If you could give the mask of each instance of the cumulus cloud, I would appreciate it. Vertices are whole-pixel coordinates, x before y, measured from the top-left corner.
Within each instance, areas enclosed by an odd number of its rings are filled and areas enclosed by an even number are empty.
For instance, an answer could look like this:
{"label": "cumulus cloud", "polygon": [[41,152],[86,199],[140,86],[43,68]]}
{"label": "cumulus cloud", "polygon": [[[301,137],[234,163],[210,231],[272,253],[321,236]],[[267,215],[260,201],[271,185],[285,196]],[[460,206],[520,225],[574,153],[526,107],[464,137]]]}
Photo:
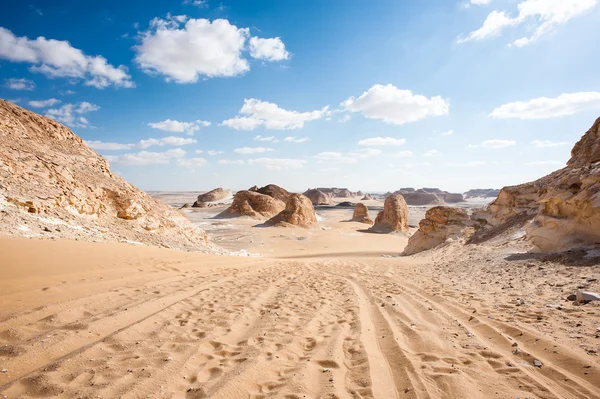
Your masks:
{"label": "cumulus cloud", "polygon": [[246,162],[243,160],[220,160],[219,159],[218,164],[227,165],[231,164],[240,165],[244,165]]}
{"label": "cumulus cloud", "polygon": [[281,108],[276,104],[251,98],[253,99],[244,99],[244,104],[238,113],[244,115],[223,121],[220,125],[230,127],[239,130],[253,130],[258,127],[264,125],[267,129],[280,130],[291,130],[303,128],[305,122],[322,118],[324,116],[329,114],[327,106],[319,110],[307,112],[302,112],[292,111]]}
{"label": "cumulus cloud", "polygon": [[110,142],[94,141],[90,141],[86,140],[85,142],[87,146],[95,150],[124,150],[133,148],[136,145],[132,144],[125,144]]}
{"label": "cumulus cloud", "polygon": [[243,154],[249,154],[262,153],[274,151],[275,150],[271,148],[259,147],[250,148],[252,147],[245,147],[241,148],[238,148],[234,149],[235,154],[236,153]]}
{"label": "cumulus cloud", "polygon": [[182,133],[192,134],[196,131],[200,130],[202,127],[206,127],[211,125],[211,123],[207,121],[197,120],[193,122],[183,122],[175,120],[168,119],[163,121],[150,123],[147,125],[152,128],[164,131]]}
{"label": "cumulus cloud", "polygon": [[103,56],[88,56],[79,49],[72,47],[69,42],[45,38],[41,36],[34,40],[24,37],[17,37],[10,30],[0,27],[0,59],[6,59],[13,62],[22,62],[32,64],[29,71],[41,73],[51,78],[60,77],[83,80],[85,85],[101,88],[110,86],[130,88],[135,86],[126,67],[122,65],[117,67],[109,64]]}
{"label": "cumulus cloud", "polygon": [[381,154],[381,150],[370,148],[365,149],[361,149],[346,153],[336,152],[322,152],[312,157],[320,163],[357,163],[358,160],[367,158]]}
{"label": "cumulus cloud", "polygon": [[101,108],[94,104],[85,101],[74,104],[69,103],[63,105],[59,108],[47,110],[45,116],[71,127],[87,128],[90,127],[89,121],[83,115],[97,110]]}
{"label": "cumulus cloud", "polygon": [[535,28],[533,34],[529,37],[525,37],[515,40],[512,44],[516,46],[521,47],[536,41],[540,37],[546,33],[554,31],[557,27],[582,14],[597,6],[598,0],[521,0],[518,5],[518,15],[514,18],[502,11],[494,10],[489,14],[484,22],[482,27],[470,33],[465,37],[459,37],[458,42],[461,43],[474,40],[483,40],[500,34],[506,27],[527,24]]}
{"label": "cumulus cloud", "polygon": [[128,153],[116,156],[104,156],[108,161],[115,164],[130,165],[141,165],[164,164],[169,164],[172,159],[177,159],[185,157],[186,153],[183,149],[173,149],[163,152],[153,152],[143,151],[135,153]]}
{"label": "cumulus cloud", "polygon": [[426,96],[414,94],[409,90],[402,90],[390,84],[385,86],[378,84],[373,86],[357,98],[351,97],[344,101],[341,105],[345,110],[362,113],[365,117],[372,119],[380,119],[387,123],[400,125],[420,120],[432,116],[448,115],[449,111],[449,103],[440,96],[428,98]]}
{"label": "cumulus cloud", "polygon": [[258,158],[248,160],[248,165],[259,165],[264,167],[270,170],[282,170],[299,169],[303,168],[307,161],[300,159],[271,158]]}
{"label": "cumulus cloud", "polygon": [[[140,44],[134,47],[136,54],[135,61],[146,73],[163,75],[167,81],[174,81],[178,83],[193,83],[204,77],[210,78],[241,75],[251,68],[244,54],[249,35],[249,28],[239,28],[225,19],[217,19],[213,21],[206,19],[190,19],[186,16],[173,16],[169,14],[165,19],[155,18],[150,21],[149,29],[140,35]],[[250,43],[250,56],[268,61],[274,61],[287,58],[288,54],[283,43],[279,38],[269,39],[251,38]]]}
{"label": "cumulus cloud", "polygon": [[549,140],[535,140],[530,143],[530,144],[537,147],[553,147],[566,146],[571,144],[572,143],[566,142],[557,142]]}
{"label": "cumulus cloud", "polygon": [[154,146],[179,146],[193,144],[197,142],[197,140],[190,138],[174,137],[176,136],[171,136],[162,138],[159,139],[151,138],[144,140],[140,140],[137,146],[144,149]]}
{"label": "cumulus cloud", "polygon": [[434,149],[430,150],[429,150],[422,155],[425,157],[433,157],[441,154],[440,153],[438,150]]}
{"label": "cumulus cloud", "polygon": [[277,140],[275,136],[269,136],[265,137],[265,136],[258,135],[254,137],[254,140],[259,141],[268,142],[277,143],[280,141],[278,140]]}
{"label": "cumulus cloud", "polygon": [[510,147],[516,145],[516,141],[512,140],[494,139],[490,139],[492,140],[486,140],[484,141],[480,144],[473,145],[473,144],[468,145],[469,148],[479,148],[496,149],[500,149]]}
{"label": "cumulus cloud", "polygon": [[454,134],[454,131],[452,130],[448,130],[450,131],[446,131],[439,134],[442,136],[449,136]]}
{"label": "cumulus cloud", "polygon": [[375,137],[366,139],[358,141],[358,145],[363,146],[399,146],[405,144],[406,139],[398,139],[390,137]]}
{"label": "cumulus cloud", "polygon": [[289,54],[286,50],[284,44],[279,37],[265,39],[256,37],[252,37],[249,42],[250,55],[254,58],[270,61],[277,61],[289,59]]}
{"label": "cumulus cloud", "polygon": [[595,109],[600,109],[600,92],[578,92],[576,93],[566,93],[554,98],[541,97],[527,101],[518,101],[505,104],[495,109],[491,112],[490,116],[503,119],[509,118],[526,119],[544,119],[568,116],[584,111]]}
{"label": "cumulus cloud", "polygon": [[[30,80],[22,78],[21,79],[15,78],[10,78],[5,80],[5,87],[14,90],[22,90],[31,91],[35,89],[35,83]],[[0,38],[0,46],[2,47],[1,39],[1,35]],[[1,47],[0,47],[0,51],[2,52]]]}
{"label": "cumulus cloud", "polygon": [[209,150],[208,149],[207,153],[209,156],[213,156],[223,154],[224,152],[225,151]]}
{"label": "cumulus cloud", "polygon": [[177,165],[182,167],[193,168],[200,167],[206,164],[207,164],[207,160],[203,158],[199,158],[198,157],[194,158],[190,158],[178,159],[176,163],[177,163]]}
{"label": "cumulus cloud", "polygon": [[409,150],[403,150],[405,151],[401,151],[395,154],[396,157],[404,158],[405,157],[411,157],[413,156],[413,152]]}
{"label": "cumulus cloud", "polygon": [[53,98],[51,98],[47,100],[33,100],[28,102],[29,106],[36,108],[44,108],[52,106],[57,104],[61,102],[60,100]]}
{"label": "cumulus cloud", "polygon": [[307,137],[301,137],[303,138],[293,136],[289,136],[285,138],[284,141],[294,143],[303,143],[308,141],[310,139]]}

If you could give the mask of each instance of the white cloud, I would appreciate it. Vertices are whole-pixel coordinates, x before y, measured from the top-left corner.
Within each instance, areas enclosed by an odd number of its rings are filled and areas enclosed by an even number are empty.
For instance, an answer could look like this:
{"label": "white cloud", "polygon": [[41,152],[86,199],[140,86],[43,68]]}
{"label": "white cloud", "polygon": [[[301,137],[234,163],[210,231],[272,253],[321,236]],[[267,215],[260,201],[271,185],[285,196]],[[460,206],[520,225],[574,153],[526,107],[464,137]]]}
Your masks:
{"label": "white cloud", "polygon": [[405,151],[401,151],[395,154],[396,157],[401,157],[399,158],[407,157],[411,157],[413,156],[413,152],[409,150],[403,150]]}
{"label": "white cloud", "polygon": [[433,157],[441,154],[440,153],[438,150],[436,150],[435,148],[424,153],[423,156],[428,157]]}
{"label": "white cloud", "polygon": [[189,168],[193,168],[200,167],[206,164],[207,160],[203,158],[185,158],[183,159],[178,159],[177,161],[177,165],[180,166]]}
{"label": "white cloud", "polygon": [[163,121],[151,123],[147,125],[153,128],[165,131],[192,134],[196,131],[200,130],[202,127],[206,127],[211,125],[211,123],[207,121],[197,120],[193,122],[182,122],[175,120],[168,119]]}
{"label": "white cloud", "polygon": [[428,162],[423,162],[419,163],[406,163],[401,165],[401,168],[406,168],[410,169],[417,168],[432,166],[432,164]]}
{"label": "white cloud", "polygon": [[[249,36],[249,28],[239,28],[225,19],[217,19],[213,21],[206,19],[189,19],[185,16],[172,16],[168,14],[166,19],[156,18],[150,21],[149,29],[140,35],[140,44],[134,47],[137,54],[135,60],[146,73],[164,75],[167,81],[174,81],[178,83],[193,83],[204,77],[222,77],[239,75],[249,70],[250,66],[243,53]],[[269,61],[287,58],[285,47],[279,38],[271,39],[251,38],[250,54]],[[256,46],[252,47],[253,39]]]}
{"label": "white cloud", "polygon": [[553,165],[565,165],[565,163],[560,161],[546,160],[548,161],[535,161],[526,163],[526,165],[536,166]]}
{"label": "white cloud", "polygon": [[494,139],[490,139],[492,140],[486,140],[481,143],[482,144],[473,145],[471,144],[467,146],[470,148],[479,148],[496,149],[500,149],[510,147],[516,145],[516,141],[512,140]]}
{"label": "white cloud", "polygon": [[98,150],[124,150],[133,148],[135,144],[125,144],[108,142],[94,141],[86,141],[85,142],[87,146],[93,149]]}
{"label": "white cloud", "polygon": [[566,142],[556,142],[549,140],[535,140],[530,143],[530,144],[537,147],[553,147],[566,146],[571,144],[572,143]]}
{"label": "white cloud", "polygon": [[293,136],[289,136],[285,138],[284,141],[295,143],[303,143],[309,141],[309,138],[307,137],[303,137],[301,138]]}
{"label": "white cloud", "polygon": [[193,144],[197,142],[197,140],[190,138],[186,138],[171,136],[162,138],[159,139],[151,138],[144,140],[140,140],[137,146],[144,149],[153,146],[179,146]]}
{"label": "white cloud", "polygon": [[333,152],[322,152],[312,157],[320,163],[357,163],[359,159],[363,159],[382,154],[381,153],[381,150],[377,149],[370,148],[366,148],[347,153]]}
{"label": "white cloud", "polygon": [[594,109],[600,109],[600,92],[580,92],[576,93],[566,93],[554,98],[541,97],[527,101],[518,101],[505,104],[493,110],[490,116],[497,118],[540,119],[554,118],[558,117],[569,116],[584,111]]}
{"label": "white cloud", "polygon": [[6,59],[13,62],[23,62],[33,64],[29,69],[33,72],[39,72],[51,78],[62,77],[83,80],[85,85],[101,88],[112,86],[130,88],[135,86],[125,66],[113,67],[103,56],[86,56],[82,51],[71,46],[70,42],[48,39],[41,36],[32,41],[26,37],[16,37],[10,30],[0,27],[0,59]]}
{"label": "white cloud", "polygon": [[244,165],[246,161],[242,160],[220,160],[219,159],[218,164],[226,165],[231,164],[240,165]]}
{"label": "white cloud", "polygon": [[491,3],[491,0],[470,0],[470,3],[474,5],[487,5]]}
{"label": "white cloud", "polygon": [[85,101],[75,104],[63,104],[60,108],[47,110],[45,116],[53,119],[66,125],[73,127],[85,128],[90,127],[89,121],[81,115],[94,111],[96,111],[101,108],[94,104]]}
{"label": "white cloud", "polygon": [[278,140],[277,140],[275,136],[269,136],[265,137],[265,136],[258,135],[254,137],[254,140],[259,141],[270,142],[274,143],[278,143],[280,141]]}
{"label": "white cloud", "polygon": [[273,103],[252,99],[244,99],[244,104],[239,112],[244,116],[240,116],[223,121],[220,125],[230,127],[239,130],[253,130],[257,127],[263,125],[268,129],[287,130],[299,129],[303,127],[305,122],[319,119],[328,114],[328,107],[309,112],[299,112],[286,110]]}
{"label": "white cloud", "polygon": [[347,114],[339,118],[339,122],[341,123],[345,123],[349,121],[351,119],[351,115]]}
{"label": "white cloud", "polygon": [[368,158],[374,156],[379,155],[383,152],[381,150],[377,149],[369,148],[365,148],[367,149],[359,149],[352,152],[348,153],[349,156],[359,158]]}
{"label": "white cloud", "polygon": [[523,0],[517,5],[519,12],[517,16],[513,18],[508,15],[504,12],[495,10],[490,13],[486,19],[482,27],[470,33],[467,37],[458,39],[458,43],[462,43],[473,40],[480,40],[492,37],[498,35],[506,27],[520,25],[526,23],[535,29],[531,37],[524,37],[514,41],[512,44],[519,47],[524,46],[533,42],[543,35],[556,29],[556,27],[565,23],[571,19],[584,13],[597,6],[598,0]]}
{"label": "white cloud", "polygon": [[[34,90],[36,85],[33,81],[23,78],[19,79],[15,78],[5,79],[5,87],[14,90],[25,90],[30,91]],[[1,34],[0,36],[0,59],[1,57],[1,47],[2,49]]]}
{"label": "white cloud", "polygon": [[172,159],[177,159],[185,157],[186,152],[181,149],[175,149],[162,152],[153,152],[143,151],[135,153],[129,153],[117,156],[104,156],[111,163],[127,165],[140,165],[163,164],[169,164]]}
{"label": "white cloud", "polygon": [[253,165],[259,165],[263,166],[267,169],[272,170],[279,170],[300,169],[304,167],[307,162],[306,160],[298,159],[271,158],[270,158],[259,158],[248,160],[248,164]]}
{"label": "white cloud", "polygon": [[390,137],[375,137],[366,139],[358,141],[358,145],[363,146],[399,146],[405,144],[406,139],[398,139]]}
{"label": "white cloud", "polygon": [[413,94],[410,90],[402,90],[390,84],[385,86],[378,84],[372,87],[357,98],[350,97],[340,105],[344,108],[349,111],[362,113],[365,117],[373,119],[380,119],[387,123],[395,124],[399,125],[420,120],[430,116],[436,116],[447,115],[449,112],[449,103],[440,96],[428,98],[422,95]]}
{"label": "white cloud", "polygon": [[223,154],[224,152],[225,151],[208,150],[207,153],[209,156],[213,156]]}
{"label": "white cloud", "polygon": [[189,4],[198,7],[208,7],[207,0],[184,0],[184,4]]}
{"label": "white cloud", "polygon": [[243,148],[238,148],[234,149],[235,154],[236,153],[243,154],[249,154],[262,153],[274,151],[272,148],[258,147],[251,148],[249,147],[245,147]]}
{"label": "white cloud", "polygon": [[448,130],[450,131],[446,131],[439,134],[442,136],[449,136],[454,134],[454,131],[452,130]]}
{"label": "white cloud", "polygon": [[66,90],[62,91],[62,90],[58,92],[62,95],[71,95],[76,94],[76,92],[72,90]]}
{"label": "white cloud", "polygon": [[51,106],[52,106],[61,102],[60,100],[53,98],[51,98],[47,100],[33,100],[28,102],[29,106],[36,108],[45,108]]}
{"label": "white cloud", "polygon": [[253,58],[266,60],[269,61],[277,61],[289,59],[289,54],[286,50],[284,44],[279,37],[265,39],[256,37],[252,37],[249,42],[249,46],[250,54]]}
{"label": "white cloud", "polygon": [[486,165],[486,162],[482,161],[469,161],[471,162],[457,163],[448,163],[444,164],[447,166],[454,167],[474,167]]}

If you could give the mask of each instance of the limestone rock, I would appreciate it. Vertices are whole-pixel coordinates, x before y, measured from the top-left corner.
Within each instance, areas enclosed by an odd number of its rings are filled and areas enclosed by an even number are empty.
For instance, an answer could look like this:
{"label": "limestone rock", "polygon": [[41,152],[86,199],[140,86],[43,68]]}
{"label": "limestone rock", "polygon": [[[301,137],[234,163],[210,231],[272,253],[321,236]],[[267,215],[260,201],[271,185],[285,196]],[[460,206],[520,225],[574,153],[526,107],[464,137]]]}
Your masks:
{"label": "limestone rock", "polygon": [[267,195],[251,191],[244,190],[236,193],[231,206],[217,216],[219,217],[230,218],[245,216],[257,219],[261,219],[270,218],[282,211],[285,207],[285,203],[277,199]]}
{"label": "limestone rock", "polygon": [[444,203],[436,194],[418,190],[414,192],[409,192],[401,194],[404,198],[407,204],[415,206],[434,205],[440,205]]}
{"label": "limestone rock", "polygon": [[351,221],[354,221],[371,225],[373,224],[373,220],[369,218],[368,209],[364,204],[360,203],[358,203],[355,208]]}
{"label": "limestone rock", "polygon": [[259,189],[259,187],[255,185],[254,186],[248,189],[248,191],[252,191],[257,192]]}
{"label": "limestone rock", "polygon": [[302,194],[291,194],[285,206],[285,209],[264,223],[268,226],[278,226],[285,227],[290,226],[309,227],[317,222],[314,208],[309,198]]}
{"label": "limestone rock", "polygon": [[232,194],[231,190],[227,190],[222,188],[216,188],[206,193],[199,195],[197,199],[202,202],[213,202],[223,200],[229,198]]}
{"label": "limestone rock", "polygon": [[496,197],[500,194],[500,189],[471,189],[463,194],[464,198],[489,198]]}
{"label": "limestone rock", "polygon": [[384,204],[384,210],[377,215],[374,225],[368,230],[377,233],[388,233],[396,231],[400,232],[404,232],[408,231],[408,209],[407,204],[402,195],[396,194],[386,197]]}
{"label": "limestone rock", "polygon": [[286,190],[281,187],[274,184],[270,184],[257,190],[258,193],[263,194],[284,202],[285,203],[289,199],[291,194]]}
{"label": "limestone rock", "polygon": [[313,205],[333,205],[334,203],[330,195],[326,194],[321,191],[317,189],[309,189],[303,194],[306,196],[310,199]]}
{"label": "limestone rock", "polygon": [[99,241],[134,241],[152,245],[191,250],[219,250],[208,243],[206,234],[176,210],[154,199],[111,172],[107,161],[88,147],[82,139],[60,123],[24,109],[4,100],[0,100],[0,206],[3,212],[0,222],[0,233],[37,235],[34,230],[19,229],[18,225],[40,226],[42,232],[45,222],[61,223],[61,229],[53,229],[52,236]]}
{"label": "limestone rock", "polygon": [[370,200],[374,200],[375,198],[370,194],[365,194],[361,200],[364,201]]}
{"label": "limestone rock", "polygon": [[424,251],[439,246],[445,242],[450,238],[457,237],[461,235],[468,222],[468,216],[463,209],[444,206],[439,206],[430,209],[425,213],[425,218],[420,221],[418,230],[414,235],[410,237],[408,244],[404,251],[404,255],[409,255]]}
{"label": "limestone rock", "polygon": [[198,200],[194,202],[191,207],[194,208],[207,208],[208,206],[205,202]]}

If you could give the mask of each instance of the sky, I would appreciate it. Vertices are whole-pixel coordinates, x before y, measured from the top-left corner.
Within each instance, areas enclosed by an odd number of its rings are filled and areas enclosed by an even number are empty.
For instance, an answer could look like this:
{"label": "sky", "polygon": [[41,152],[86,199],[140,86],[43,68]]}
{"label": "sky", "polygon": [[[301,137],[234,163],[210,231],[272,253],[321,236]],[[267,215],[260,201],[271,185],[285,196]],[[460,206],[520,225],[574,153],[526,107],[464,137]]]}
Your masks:
{"label": "sky", "polygon": [[0,15],[0,97],[65,124],[108,160],[113,171],[144,190],[207,190],[218,186],[235,190],[274,183],[293,191],[332,186],[375,192],[394,191],[402,187],[436,187],[457,193],[473,188],[495,188],[531,181],[565,165],[573,145],[600,115],[600,11],[599,0],[382,0],[367,2],[357,0],[303,1],[164,0],[96,1],[7,0]]}

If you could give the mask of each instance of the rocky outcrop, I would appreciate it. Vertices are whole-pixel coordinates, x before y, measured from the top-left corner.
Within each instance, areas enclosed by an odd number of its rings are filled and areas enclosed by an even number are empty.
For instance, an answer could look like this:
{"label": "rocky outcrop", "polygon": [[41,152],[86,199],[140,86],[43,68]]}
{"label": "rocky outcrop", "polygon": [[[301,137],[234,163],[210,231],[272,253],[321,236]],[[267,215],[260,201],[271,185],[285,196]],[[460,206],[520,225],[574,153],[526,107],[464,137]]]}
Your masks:
{"label": "rocky outcrop", "polygon": [[207,208],[208,206],[205,202],[198,200],[194,202],[191,207],[194,208]]}
{"label": "rocky outcrop", "polygon": [[228,198],[232,196],[231,190],[227,190],[222,188],[216,188],[206,193],[199,195],[197,199],[200,202],[213,202],[223,200]]}
{"label": "rocky outcrop", "polygon": [[356,193],[351,192],[350,190],[346,188],[341,188],[333,187],[331,188],[316,188],[320,191],[330,195],[335,198],[351,198],[357,195],[356,194]]}
{"label": "rocky outcrop", "polygon": [[437,194],[436,194],[441,200],[448,204],[459,203],[464,202],[465,200],[462,194],[458,193],[439,193]]}
{"label": "rocky outcrop", "polygon": [[414,192],[403,193],[401,194],[405,200],[408,205],[416,206],[435,205],[440,205],[444,203],[436,194],[432,193],[425,192],[425,191],[418,190]]}
{"label": "rocky outcrop", "polygon": [[287,227],[291,226],[304,227],[309,227],[317,222],[314,208],[309,198],[302,194],[291,194],[285,206],[285,209],[272,218],[265,222],[265,225],[270,226],[274,226]]}
{"label": "rocky outcrop", "polygon": [[408,231],[408,209],[407,204],[402,195],[396,194],[386,197],[384,204],[384,210],[378,213],[373,226],[368,231],[378,233],[404,232]]}
{"label": "rocky outcrop", "polygon": [[543,252],[563,251],[578,246],[600,243],[600,117],[574,147],[566,167],[533,182],[516,186],[504,187],[496,199],[483,211],[475,213],[474,217],[479,223],[479,229],[474,235],[485,236],[487,231],[502,231],[501,226],[510,225],[512,220],[532,220],[525,227],[526,235],[533,245]]}
{"label": "rocky outcrop", "polygon": [[355,208],[351,221],[359,222],[361,223],[365,223],[371,225],[373,224],[373,220],[369,218],[368,209],[364,204],[360,203],[358,203]]}
{"label": "rocky outcrop", "polygon": [[425,218],[420,221],[418,230],[414,235],[410,237],[408,244],[403,253],[407,255],[413,254],[434,248],[444,243],[449,239],[459,237],[467,226],[469,218],[466,212],[459,208],[439,206],[430,209],[425,213]]}
{"label": "rocky outcrop", "polygon": [[232,203],[229,208],[228,208],[217,216],[223,218],[248,217],[256,219],[263,219],[270,218],[282,211],[285,207],[285,203],[277,199],[267,195],[251,191],[243,190],[236,193]]}
{"label": "rocky outcrop", "polygon": [[313,205],[333,205],[334,203],[330,195],[326,194],[321,191],[317,189],[309,189],[303,194],[310,199]]}
{"label": "rocky outcrop", "polygon": [[250,191],[258,192],[259,188],[259,187],[255,185],[255,186],[252,187],[247,190]]}
{"label": "rocky outcrop", "polygon": [[285,204],[290,197],[291,193],[281,187],[274,184],[269,184],[269,185],[262,187],[257,190],[258,193],[263,194],[284,202]]}
{"label": "rocky outcrop", "polygon": [[4,100],[0,100],[0,232],[18,235],[63,237],[99,241],[126,241],[191,250],[207,250],[211,248],[205,233],[194,225],[175,209],[154,199],[111,172],[107,161],[87,146],[82,139],[60,123],[26,110]]}
{"label": "rocky outcrop", "polygon": [[374,200],[375,198],[370,194],[365,194],[361,200],[365,201],[368,200]]}
{"label": "rocky outcrop", "polygon": [[500,192],[500,189],[471,189],[463,194],[464,198],[468,199],[469,198],[494,198],[498,196]]}

